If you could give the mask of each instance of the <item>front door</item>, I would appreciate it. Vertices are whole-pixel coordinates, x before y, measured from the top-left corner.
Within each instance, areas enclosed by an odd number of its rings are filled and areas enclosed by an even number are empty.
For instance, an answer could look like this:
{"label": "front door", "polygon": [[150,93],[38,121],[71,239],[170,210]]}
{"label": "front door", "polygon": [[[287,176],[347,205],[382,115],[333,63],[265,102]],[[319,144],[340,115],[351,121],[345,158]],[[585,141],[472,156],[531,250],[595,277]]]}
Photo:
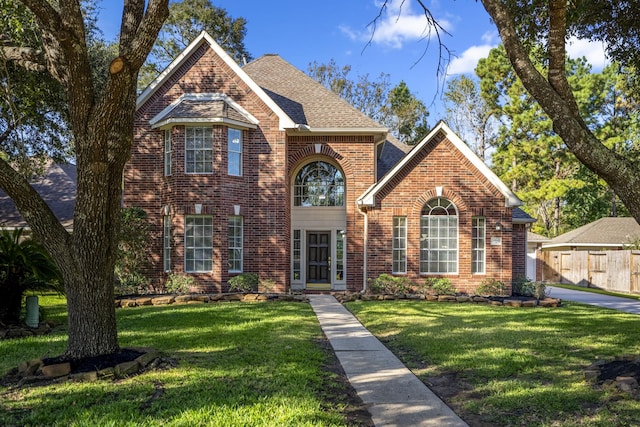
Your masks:
{"label": "front door", "polygon": [[307,232],[307,283],[330,283],[330,232],[314,232]]}

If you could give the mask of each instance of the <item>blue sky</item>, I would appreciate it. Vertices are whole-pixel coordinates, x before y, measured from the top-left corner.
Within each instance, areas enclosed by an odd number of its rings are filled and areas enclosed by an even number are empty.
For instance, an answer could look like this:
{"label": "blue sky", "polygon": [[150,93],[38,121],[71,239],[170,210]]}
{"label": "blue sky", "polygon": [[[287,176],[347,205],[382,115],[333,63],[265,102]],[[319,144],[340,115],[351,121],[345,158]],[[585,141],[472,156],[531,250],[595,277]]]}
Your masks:
{"label": "blue sky", "polygon": [[[323,0],[319,1],[279,0],[272,1],[212,0],[213,5],[226,9],[233,18],[242,17],[247,20],[247,32],[244,44],[255,59],[267,53],[275,53],[306,73],[311,62],[328,63],[332,58],[339,66],[348,65],[352,66],[351,77],[367,74],[374,80],[382,73],[388,73],[393,86],[404,79],[411,91],[427,105],[431,113],[429,123],[434,125],[444,114],[440,97],[436,71],[438,56],[438,44],[425,31],[426,21],[416,0],[389,0],[387,9],[379,19],[373,38],[371,22],[380,12],[381,0]],[[472,74],[477,62],[499,43],[498,33],[480,2],[473,0],[430,0],[424,1],[435,17],[450,35],[442,34],[443,42],[454,55],[448,69],[448,75]],[[120,26],[121,1],[103,1],[99,25],[108,39],[115,37]],[[604,58],[603,49],[575,40],[567,47],[571,56],[587,56],[596,69],[601,68]]]}

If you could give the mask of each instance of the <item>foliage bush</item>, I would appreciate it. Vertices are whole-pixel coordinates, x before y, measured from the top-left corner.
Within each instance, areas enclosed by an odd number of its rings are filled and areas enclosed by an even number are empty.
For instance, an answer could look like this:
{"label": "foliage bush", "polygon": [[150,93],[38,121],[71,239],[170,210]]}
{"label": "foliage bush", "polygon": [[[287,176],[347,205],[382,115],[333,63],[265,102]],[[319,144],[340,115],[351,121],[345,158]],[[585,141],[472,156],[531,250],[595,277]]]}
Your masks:
{"label": "foliage bush", "polygon": [[150,227],[147,218],[147,214],[143,209],[135,207],[130,207],[121,209],[118,251],[115,268],[115,275],[116,279],[115,288],[115,293],[119,295],[139,293],[144,290],[149,286],[149,281],[141,272],[148,262],[149,257]]}
{"label": "foliage bush", "polygon": [[424,284],[424,288],[426,288],[429,293],[440,295],[456,295],[456,290],[449,278],[426,278]]}
{"label": "foliage bush", "polygon": [[398,276],[393,276],[389,274],[382,274],[374,279],[369,279],[368,288],[370,293],[379,294],[392,294],[394,295],[409,292],[412,284],[406,277]]}
{"label": "foliage bush", "polygon": [[546,296],[546,285],[541,282],[534,282],[529,280],[525,278],[522,278],[515,281],[513,285],[513,292],[515,295],[526,296],[534,297],[538,299],[544,299]]}
{"label": "foliage bush", "polygon": [[65,292],[60,273],[52,259],[42,245],[35,239],[23,237],[23,228],[12,230],[3,230],[0,234],[0,324],[19,324],[23,297],[26,292],[31,291],[39,292],[52,290],[61,293]]}
{"label": "foliage bush", "polygon": [[169,293],[180,294],[184,294],[188,293],[191,287],[195,285],[195,280],[190,276],[183,274],[175,273],[171,273],[165,283],[165,291]]}
{"label": "foliage bush", "polygon": [[476,290],[476,293],[480,295],[502,296],[507,295],[508,288],[503,282],[493,279],[488,278],[483,280]]}
{"label": "foliage bush", "polygon": [[257,291],[259,282],[259,276],[255,273],[242,273],[229,279],[229,290],[232,291],[242,292],[244,293]]}

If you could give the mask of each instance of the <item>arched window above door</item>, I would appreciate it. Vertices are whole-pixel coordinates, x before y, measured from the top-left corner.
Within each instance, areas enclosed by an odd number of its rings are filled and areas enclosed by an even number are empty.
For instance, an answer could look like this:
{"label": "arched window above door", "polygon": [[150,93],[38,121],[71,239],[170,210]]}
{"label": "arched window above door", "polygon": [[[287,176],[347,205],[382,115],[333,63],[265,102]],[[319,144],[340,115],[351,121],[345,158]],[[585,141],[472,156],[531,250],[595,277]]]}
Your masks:
{"label": "arched window above door", "polygon": [[344,206],[345,183],[342,173],[338,168],[331,164],[323,161],[314,161],[307,164],[300,169],[295,178],[294,185],[294,206],[310,207],[327,206]]}

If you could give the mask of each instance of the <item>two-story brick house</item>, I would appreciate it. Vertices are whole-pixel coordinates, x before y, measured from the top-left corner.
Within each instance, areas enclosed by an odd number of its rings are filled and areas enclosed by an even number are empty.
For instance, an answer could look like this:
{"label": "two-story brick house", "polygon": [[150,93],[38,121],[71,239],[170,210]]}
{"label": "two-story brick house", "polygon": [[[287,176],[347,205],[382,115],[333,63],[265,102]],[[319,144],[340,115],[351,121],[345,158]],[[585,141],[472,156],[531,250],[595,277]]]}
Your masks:
{"label": "two-story brick house", "polygon": [[134,147],[124,176],[124,205],[144,208],[152,225],[152,257],[148,275],[158,284],[172,272],[191,274],[204,292],[227,290],[229,278],[243,272],[257,272],[261,278],[275,280],[279,290],[364,290],[368,279],[386,273],[405,276],[417,283],[428,277],[448,277],[460,291],[471,291],[487,277],[510,284],[513,278],[525,275],[526,223],[532,220],[518,208],[520,201],[442,121],[416,146],[408,147],[394,139],[385,129],[277,55],[266,55],[240,68],[209,35],[202,33],[138,98]]}

